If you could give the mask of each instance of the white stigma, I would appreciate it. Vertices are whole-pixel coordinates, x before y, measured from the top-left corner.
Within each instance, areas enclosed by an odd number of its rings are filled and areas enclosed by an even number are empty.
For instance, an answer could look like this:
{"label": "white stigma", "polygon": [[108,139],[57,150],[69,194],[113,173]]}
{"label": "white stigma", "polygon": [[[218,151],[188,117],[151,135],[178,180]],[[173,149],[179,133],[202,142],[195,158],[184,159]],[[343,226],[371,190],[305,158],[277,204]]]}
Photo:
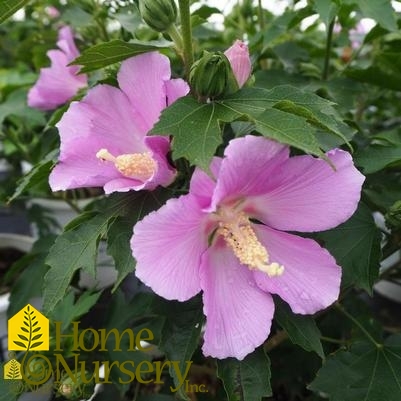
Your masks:
{"label": "white stigma", "polygon": [[145,181],[152,177],[156,170],[157,165],[155,161],[152,157],[149,152],[129,154],[123,154],[116,157],[111,154],[107,149],[101,149],[96,153],[96,157],[104,161],[112,162],[118,170],[122,174],[127,177]]}

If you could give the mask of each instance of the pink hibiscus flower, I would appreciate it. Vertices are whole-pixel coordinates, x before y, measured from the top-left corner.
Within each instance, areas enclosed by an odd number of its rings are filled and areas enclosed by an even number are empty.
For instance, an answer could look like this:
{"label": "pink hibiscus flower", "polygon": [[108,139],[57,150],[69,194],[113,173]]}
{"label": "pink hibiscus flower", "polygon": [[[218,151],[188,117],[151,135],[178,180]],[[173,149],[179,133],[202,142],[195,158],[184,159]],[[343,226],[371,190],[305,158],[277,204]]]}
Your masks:
{"label": "pink hibiscus flower", "polygon": [[252,69],[251,62],[247,45],[243,42],[239,40],[236,40],[233,45],[224,52],[225,55],[229,61],[234,75],[238,83],[239,89],[243,86],[249,78]]}
{"label": "pink hibiscus flower", "polygon": [[189,93],[189,86],[181,79],[171,79],[170,61],[167,57],[156,52],[152,52],[133,57],[124,61],[118,73],[119,88],[108,85],[98,85],[88,91],[87,95],[80,101],[72,102],[69,108],[57,125],[61,139],[59,162],[52,171],[48,181],[53,191],[84,187],[103,187],[106,193],[145,189],[151,190],[159,185],[168,186],[174,179],[176,171],[169,165],[166,156],[170,149],[169,137],[145,136],[158,119],[162,110],[180,97]]}
{"label": "pink hibiscus flower", "polygon": [[51,61],[51,66],[40,70],[40,74],[39,78],[28,94],[28,106],[42,110],[52,110],[65,103],[75,96],[80,89],[87,86],[87,76],[84,74],[78,74],[80,66],[69,66],[67,65],[80,55],[73,38],[73,33],[69,25],[59,29],[57,45],[60,50],[51,50],[46,53]]}
{"label": "pink hibiscus flower", "polygon": [[215,180],[197,168],[194,172],[188,194],[168,201],[162,208],[150,214],[136,224],[131,242],[133,254],[137,261],[136,275],[162,297],[182,301],[188,300],[202,290],[206,320],[203,349],[205,355],[220,358],[234,357],[240,360],[264,342],[269,333],[274,312],[274,305],[271,294],[277,294],[290,305],[294,313],[311,314],[328,306],[337,299],[340,287],[341,271],[334,258],[316,242],[284,231],[300,231],[309,232],[330,229],[347,220],[356,210],[364,178],[354,166],[350,154],[338,149],[330,151],[327,155],[335,166],[335,170],[325,161],[309,156],[289,157],[289,147],[262,137],[248,136],[230,141],[223,159],[215,158],[210,168]]}

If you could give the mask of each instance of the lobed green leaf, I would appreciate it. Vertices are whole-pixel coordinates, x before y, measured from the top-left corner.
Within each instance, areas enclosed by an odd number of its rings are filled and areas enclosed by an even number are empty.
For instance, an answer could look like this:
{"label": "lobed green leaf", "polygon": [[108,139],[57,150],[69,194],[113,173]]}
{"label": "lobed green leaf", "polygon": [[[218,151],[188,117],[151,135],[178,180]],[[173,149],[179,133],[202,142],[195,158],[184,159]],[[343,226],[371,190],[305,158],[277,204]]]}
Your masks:
{"label": "lobed green leaf", "polygon": [[270,384],[270,360],[261,346],[252,353],[248,355],[241,361],[235,358],[229,358],[222,360],[217,360],[218,376],[222,380],[228,397],[228,401],[260,401],[263,397],[272,396],[272,391]]}
{"label": "lobed green leaf", "polygon": [[83,73],[90,72],[98,69],[103,68],[126,59],[143,53],[163,49],[169,47],[169,42],[164,42],[161,44],[149,44],[149,42],[144,43],[140,42],[125,42],[121,40],[113,40],[108,42],[98,44],[83,51],[81,55],[73,61],[73,64],[82,66],[80,72]]}

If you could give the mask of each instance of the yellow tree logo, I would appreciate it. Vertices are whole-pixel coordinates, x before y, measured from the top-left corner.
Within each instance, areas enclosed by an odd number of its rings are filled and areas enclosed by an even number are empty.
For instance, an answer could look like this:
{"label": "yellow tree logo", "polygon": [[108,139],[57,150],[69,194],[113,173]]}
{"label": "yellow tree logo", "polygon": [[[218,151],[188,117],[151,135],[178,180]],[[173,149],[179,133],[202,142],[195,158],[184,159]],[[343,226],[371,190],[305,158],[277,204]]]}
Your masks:
{"label": "yellow tree logo", "polygon": [[49,320],[42,314],[32,306],[29,304],[8,320],[8,351],[31,351],[49,350]]}
{"label": "yellow tree logo", "polygon": [[4,365],[4,379],[11,380],[15,380],[22,379],[22,377],[20,369],[21,369],[21,365],[17,360],[13,358]]}

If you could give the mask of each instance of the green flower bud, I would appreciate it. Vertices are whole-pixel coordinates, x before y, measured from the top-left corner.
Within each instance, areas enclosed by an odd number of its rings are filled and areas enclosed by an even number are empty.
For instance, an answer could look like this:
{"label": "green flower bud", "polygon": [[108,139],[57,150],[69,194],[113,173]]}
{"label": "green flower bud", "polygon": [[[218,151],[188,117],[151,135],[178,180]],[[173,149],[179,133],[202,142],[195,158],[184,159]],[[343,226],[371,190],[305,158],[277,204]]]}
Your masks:
{"label": "green flower bud", "polygon": [[[61,378],[59,387],[58,388],[58,393],[67,399],[79,399],[83,398],[87,399],[93,394],[95,386],[95,382],[84,383],[81,371],[76,371],[73,378],[66,374]],[[89,376],[89,372],[85,371],[85,381],[88,381]]]}
{"label": "green flower bud", "polygon": [[174,0],[139,0],[139,10],[142,17],[145,22],[153,29],[159,32],[163,32],[167,30],[171,25],[175,23],[177,16],[177,8]]}
{"label": "green flower bud", "polygon": [[189,82],[192,89],[201,99],[213,99],[236,92],[239,88],[228,58],[222,52],[211,53],[204,51],[203,56],[192,65],[189,76]]}
{"label": "green flower bud", "polygon": [[390,208],[388,212],[387,212],[385,216],[385,220],[386,224],[390,229],[401,230],[401,199],[400,201],[396,201]]}

